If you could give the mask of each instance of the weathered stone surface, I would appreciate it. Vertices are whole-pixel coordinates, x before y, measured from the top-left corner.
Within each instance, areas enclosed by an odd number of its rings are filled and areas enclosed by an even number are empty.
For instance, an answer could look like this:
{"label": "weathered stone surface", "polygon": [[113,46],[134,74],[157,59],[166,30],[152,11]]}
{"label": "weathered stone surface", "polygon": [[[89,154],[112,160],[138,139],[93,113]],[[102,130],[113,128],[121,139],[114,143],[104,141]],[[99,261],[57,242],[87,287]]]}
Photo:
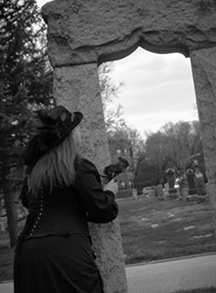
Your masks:
{"label": "weathered stone surface", "polygon": [[211,202],[213,209],[214,222],[215,236],[216,234],[216,190],[216,161],[215,157],[216,151],[216,81],[216,47],[212,48],[192,51],[190,54],[194,81],[200,122],[201,127],[202,139],[205,157],[206,168],[208,179],[208,193],[211,198]]}
{"label": "weathered stone surface", "polygon": [[81,124],[83,147],[82,152],[86,157],[95,163],[100,171],[110,162],[110,160],[104,121],[102,105],[98,77],[97,64],[88,64],[79,66],[54,68],[54,95],[58,103],[66,106],[69,110],[74,111],[80,110],[84,116]]}
{"label": "weathered stone surface", "polygon": [[[101,173],[106,165],[110,164],[109,152],[105,127],[99,87],[97,63],[83,65],[54,68],[54,95],[58,104],[64,105],[67,109],[73,112],[79,110],[85,115],[80,125],[82,138],[82,155],[94,162]],[[121,235],[118,218],[107,224],[96,224],[90,223],[89,226],[94,248],[98,256],[97,261],[98,266],[103,279],[106,293],[127,293],[127,284],[124,264],[124,260]]]}
{"label": "weathered stone surface", "polygon": [[104,282],[104,289],[105,293],[128,293],[127,286],[126,274],[124,264],[124,257],[122,247],[122,242],[119,223],[118,218],[111,223],[105,224],[89,224],[90,231],[95,250],[98,256],[97,263]]}
{"label": "weathered stone surface", "polygon": [[79,64],[95,62],[100,62],[121,58],[131,53],[139,46],[153,52],[163,53],[174,52],[181,52],[187,57],[191,50],[216,46],[216,0],[137,0],[73,0],[69,1],[65,0],[56,0],[45,5],[42,10],[44,18],[46,19],[49,29],[48,37],[49,41],[49,52],[53,66],[60,66],[72,64]]}

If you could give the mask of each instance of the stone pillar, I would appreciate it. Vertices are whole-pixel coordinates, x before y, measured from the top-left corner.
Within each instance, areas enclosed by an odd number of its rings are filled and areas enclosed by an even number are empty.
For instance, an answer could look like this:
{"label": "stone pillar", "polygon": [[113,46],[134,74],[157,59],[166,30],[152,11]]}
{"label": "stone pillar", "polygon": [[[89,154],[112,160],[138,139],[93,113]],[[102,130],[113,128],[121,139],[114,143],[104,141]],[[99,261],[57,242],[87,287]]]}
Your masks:
{"label": "stone pillar", "polygon": [[[82,65],[59,67],[54,68],[54,96],[58,104],[63,105],[71,111],[81,111],[84,116],[83,120],[80,125],[83,145],[82,154],[95,163],[100,172],[110,163],[110,159],[106,133],[99,85],[97,63],[89,63],[91,64]],[[94,249],[97,254],[97,263],[103,279],[105,288],[105,293],[127,293],[127,285],[124,264],[123,250],[118,218],[107,224],[89,224],[90,231],[93,242]]]}
{"label": "stone pillar", "polygon": [[190,55],[194,80],[196,96],[198,108],[198,112],[200,121],[202,137],[202,141],[203,145],[205,158],[206,168],[208,180],[208,190],[213,210],[215,234],[216,236],[216,217],[215,213],[216,207],[216,60],[216,47],[206,48],[207,49],[194,50],[190,52]]}

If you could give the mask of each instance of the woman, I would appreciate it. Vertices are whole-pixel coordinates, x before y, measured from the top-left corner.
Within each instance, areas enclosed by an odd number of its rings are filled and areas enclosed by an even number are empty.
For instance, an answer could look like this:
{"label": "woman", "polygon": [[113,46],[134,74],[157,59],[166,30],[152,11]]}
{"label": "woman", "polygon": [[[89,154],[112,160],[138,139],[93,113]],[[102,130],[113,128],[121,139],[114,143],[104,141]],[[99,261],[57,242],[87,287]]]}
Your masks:
{"label": "woman", "polygon": [[103,285],[101,277],[94,261],[95,257],[92,247],[87,222],[106,223],[116,218],[118,213],[118,207],[115,201],[115,195],[119,189],[113,179],[102,188],[99,174],[95,166],[89,161],[79,156],[78,149],[80,142],[80,134],[77,127],[83,116],[80,112],[71,113],[61,106],[57,106],[40,117],[41,123],[36,134],[30,141],[25,150],[23,155],[28,166],[27,174],[21,194],[22,203],[30,211],[23,231],[20,236],[16,249],[14,268],[14,287],[16,293],[87,293],[103,293]]}

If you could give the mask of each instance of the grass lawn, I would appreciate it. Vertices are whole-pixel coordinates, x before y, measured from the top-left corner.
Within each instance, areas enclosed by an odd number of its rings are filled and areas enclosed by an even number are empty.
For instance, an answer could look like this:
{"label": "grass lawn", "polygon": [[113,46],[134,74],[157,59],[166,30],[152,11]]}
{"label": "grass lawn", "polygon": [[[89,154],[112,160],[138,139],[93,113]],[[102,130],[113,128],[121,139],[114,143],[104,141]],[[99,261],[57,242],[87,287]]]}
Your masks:
{"label": "grass lawn", "polygon": [[144,198],[136,200],[131,198],[118,201],[120,209],[119,217],[122,236],[125,259],[125,264],[137,263],[182,256],[191,255],[209,252],[216,252],[216,242],[213,233],[212,210],[209,202],[198,204],[194,202],[189,202],[176,200],[164,201],[150,201]]}
{"label": "grass lawn", "polygon": [[[210,252],[216,252],[216,242],[213,234],[212,211],[209,202],[198,204],[190,202],[176,200],[164,201],[149,201],[143,198],[137,200],[130,198],[131,199],[118,200],[120,211],[119,218],[121,230],[126,264],[136,263],[182,256]],[[8,234],[0,234],[0,282],[7,280],[12,279],[13,267],[13,261],[14,249],[9,248],[9,243]],[[197,293],[201,291],[187,291],[187,292]],[[209,293],[214,291],[202,291],[203,292]]]}

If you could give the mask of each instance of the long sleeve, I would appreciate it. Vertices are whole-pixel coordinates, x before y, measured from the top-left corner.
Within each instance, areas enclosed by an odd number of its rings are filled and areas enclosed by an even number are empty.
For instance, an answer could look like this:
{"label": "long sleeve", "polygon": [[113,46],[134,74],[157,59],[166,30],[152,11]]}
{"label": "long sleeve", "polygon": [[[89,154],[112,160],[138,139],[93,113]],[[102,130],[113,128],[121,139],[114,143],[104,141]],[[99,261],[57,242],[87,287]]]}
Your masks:
{"label": "long sleeve", "polygon": [[83,160],[77,170],[77,174],[75,182],[75,187],[80,196],[83,203],[87,211],[88,216],[87,219],[88,221],[98,223],[106,223],[116,218],[118,214],[118,206],[115,200],[115,195],[110,191],[103,191],[101,183],[99,174],[96,168],[92,163],[87,160]]}

